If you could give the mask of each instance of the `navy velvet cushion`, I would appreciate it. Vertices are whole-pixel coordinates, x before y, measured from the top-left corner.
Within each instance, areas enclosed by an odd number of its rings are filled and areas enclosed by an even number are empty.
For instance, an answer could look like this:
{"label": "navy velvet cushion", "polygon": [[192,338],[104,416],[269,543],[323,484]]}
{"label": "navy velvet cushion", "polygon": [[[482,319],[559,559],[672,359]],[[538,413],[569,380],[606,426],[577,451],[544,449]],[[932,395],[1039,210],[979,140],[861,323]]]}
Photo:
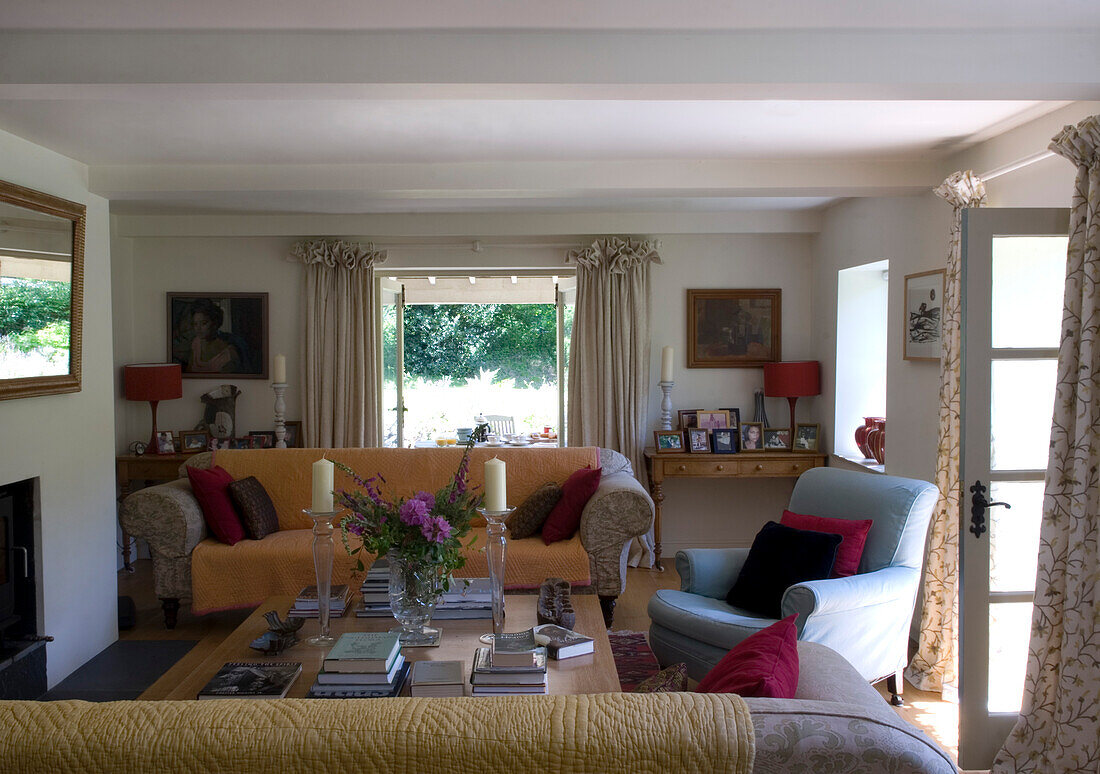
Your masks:
{"label": "navy velvet cushion", "polygon": [[797,529],[769,521],[757,534],[739,575],[725,598],[730,605],[774,619],[781,618],[781,599],[786,589],[800,582],[824,579],[830,577],[842,535]]}

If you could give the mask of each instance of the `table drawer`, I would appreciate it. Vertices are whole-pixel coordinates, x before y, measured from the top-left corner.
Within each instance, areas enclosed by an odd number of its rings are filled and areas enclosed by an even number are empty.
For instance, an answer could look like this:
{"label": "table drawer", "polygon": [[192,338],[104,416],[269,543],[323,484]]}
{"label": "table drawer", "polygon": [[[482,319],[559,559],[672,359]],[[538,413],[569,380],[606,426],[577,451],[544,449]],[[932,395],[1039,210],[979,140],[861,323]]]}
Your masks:
{"label": "table drawer", "polygon": [[716,455],[715,458],[695,460],[668,460],[662,461],[664,476],[668,477],[683,476],[727,476],[736,475],[738,470],[737,462],[726,455]]}
{"label": "table drawer", "polygon": [[788,457],[783,459],[769,460],[743,460],[739,462],[740,475],[748,477],[754,476],[763,477],[797,476],[815,466],[815,458],[811,457],[804,459],[792,459]]}

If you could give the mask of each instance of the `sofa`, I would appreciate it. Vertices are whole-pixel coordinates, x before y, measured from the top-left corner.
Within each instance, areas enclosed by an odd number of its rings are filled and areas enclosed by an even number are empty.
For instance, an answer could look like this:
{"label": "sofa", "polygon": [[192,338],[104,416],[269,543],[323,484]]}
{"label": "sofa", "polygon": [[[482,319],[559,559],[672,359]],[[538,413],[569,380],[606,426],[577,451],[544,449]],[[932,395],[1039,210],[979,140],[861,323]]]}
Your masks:
{"label": "sofa", "polygon": [[[382,475],[384,493],[406,497],[420,490],[437,491],[456,473],[463,448],[397,449],[393,448],[229,450],[201,453],[183,464],[204,469],[219,464],[236,479],[254,475],[266,489],[276,509],[280,529],[260,540],[243,540],[231,546],[211,538],[183,466],[178,480],[136,491],[124,500],[119,517],[126,532],[148,542],[153,562],[156,594],[161,601],[168,629],[174,627],[181,598],[191,600],[193,613],[203,614],[219,610],[254,607],[271,595],[294,595],[314,581],[311,521],[303,511],[311,502],[311,464],[323,456],[345,464],[364,477]],[[509,542],[505,582],[506,590],[536,589],[546,577],[563,577],[579,589],[598,593],[607,623],[611,624],[615,601],[625,586],[627,553],[632,539],[647,532],[653,520],[653,501],[634,477],[628,461],[618,452],[592,447],[569,448],[473,448],[470,453],[470,486],[482,486],[484,461],[497,456],[507,464],[508,504],[517,505],[546,481],[563,482],[573,472],[588,465],[603,467],[599,488],[584,507],[578,533],[570,539],[546,545],[539,536]],[[488,573],[483,520],[471,533],[478,539],[466,550],[466,566],[456,574],[460,577],[485,577]],[[355,583],[356,560],[338,545],[334,562],[333,583]],[[337,471],[335,489],[356,487],[349,477]]]}
{"label": "sofa", "polygon": [[540,771],[568,774],[575,772],[721,772],[725,774],[955,774],[952,760],[927,736],[898,717],[883,700],[838,654],[816,643],[799,643],[800,679],[795,699],[741,698],[735,695],[674,693],[431,699],[313,700],[308,699],[90,703],[78,701],[40,702],[0,702],[0,770],[32,774],[79,772],[270,772],[274,774],[323,771],[421,772],[501,774]]}

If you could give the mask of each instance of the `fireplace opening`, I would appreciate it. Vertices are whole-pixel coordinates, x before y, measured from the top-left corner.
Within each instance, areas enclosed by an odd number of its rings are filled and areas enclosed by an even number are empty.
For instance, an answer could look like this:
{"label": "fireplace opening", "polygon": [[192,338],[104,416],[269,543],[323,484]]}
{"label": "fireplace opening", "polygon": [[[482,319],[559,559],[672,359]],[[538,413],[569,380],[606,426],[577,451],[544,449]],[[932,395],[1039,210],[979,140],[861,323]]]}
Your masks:
{"label": "fireplace opening", "polygon": [[39,575],[35,547],[36,479],[26,480],[0,486],[0,699],[34,699],[46,692],[46,638],[39,635],[38,624]]}

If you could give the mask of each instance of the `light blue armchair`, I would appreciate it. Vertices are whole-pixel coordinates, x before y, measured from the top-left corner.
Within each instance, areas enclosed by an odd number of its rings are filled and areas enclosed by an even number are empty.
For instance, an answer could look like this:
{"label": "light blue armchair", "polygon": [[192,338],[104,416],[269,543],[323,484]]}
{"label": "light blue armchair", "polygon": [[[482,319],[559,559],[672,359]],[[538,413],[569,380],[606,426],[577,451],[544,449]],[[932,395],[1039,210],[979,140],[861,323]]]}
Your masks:
{"label": "light blue armchair", "polygon": [[[797,613],[798,639],[824,644],[841,654],[871,683],[888,677],[895,704],[901,689],[900,672],[907,660],[907,645],[921,572],[928,525],[939,491],[930,482],[829,468],[813,468],[798,478],[788,508],[795,513],[843,519],[873,519],[857,575],[802,583],[789,587],[782,597],[782,617]],[[725,600],[748,554],[748,548],[690,549],[676,553],[676,563],[682,590],[660,590],[649,600],[650,644],[662,666],[686,661],[689,675],[698,680],[737,643],[775,621],[730,605]]]}

